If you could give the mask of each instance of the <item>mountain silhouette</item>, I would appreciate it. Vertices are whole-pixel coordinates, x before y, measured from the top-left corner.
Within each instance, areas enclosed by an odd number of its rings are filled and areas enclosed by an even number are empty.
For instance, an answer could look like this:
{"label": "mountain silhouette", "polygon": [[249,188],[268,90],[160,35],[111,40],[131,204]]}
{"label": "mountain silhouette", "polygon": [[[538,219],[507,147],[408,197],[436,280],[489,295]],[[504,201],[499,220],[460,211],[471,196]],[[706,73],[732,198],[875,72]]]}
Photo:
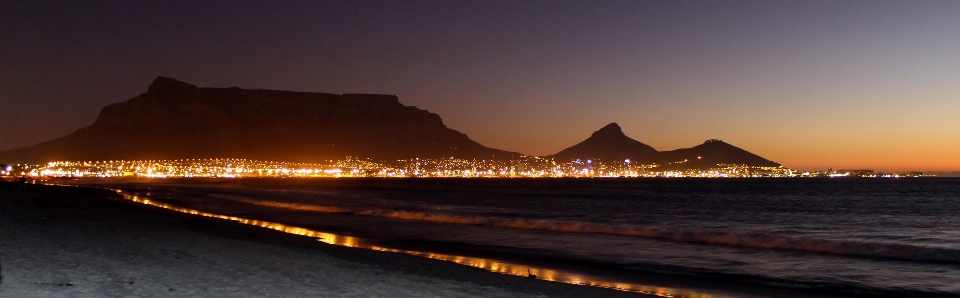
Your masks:
{"label": "mountain silhouette", "polygon": [[32,146],[0,153],[0,159],[9,162],[45,162],[59,160],[116,160],[207,158],[241,158],[298,162],[317,162],[333,159],[343,159],[348,156],[381,160],[425,158],[508,159],[520,154],[485,147],[459,132],[445,126],[438,115],[412,106],[403,106],[396,95],[314,93],[232,88],[200,88],[168,77],[157,77],[146,92],[129,100],[104,107],[93,124],[64,137]]}
{"label": "mountain silhouette", "polygon": [[713,139],[691,148],[687,148],[661,152],[660,161],[665,164],[657,168],[662,170],[685,169],[707,169],[714,167],[718,164],[743,164],[753,166],[776,167],[781,165],[779,164],[742,149],[719,140]]}
{"label": "mountain silhouette", "polygon": [[573,146],[547,157],[565,161],[579,159],[596,159],[604,161],[623,161],[627,159],[635,163],[651,163],[659,161],[659,152],[650,146],[630,138],[625,135],[617,123],[610,123],[594,133],[587,139]]}
{"label": "mountain silhouette", "polygon": [[743,164],[753,166],[780,166],[779,164],[719,140],[709,140],[695,147],[660,152],[649,146],[626,136],[617,123],[611,123],[595,132],[587,139],[573,146],[547,157],[562,161],[597,159],[605,162],[629,160],[633,163],[658,164],[657,170],[707,169],[715,167],[719,164]]}
{"label": "mountain silhouette", "polygon": [[[0,153],[0,161],[17,163],[41,163],[51,161],[135,160],[209,158],[241,158],[296,162],[318,162],[355,157],[385,161],[415,158],[449,158],[506,160],[516,158],[521,154],[486,147],[472,140],[468,136],[445,126],[439,115],[411,106],[403,106],[396,95],[315,93],[235,88],[202,88],[167,77],[157,77],[145,93],[129,100],[104,107],[93,124],[63,137],[31,146]],[[579,159],[594,159],[604,162],[629,160],[633,163],[658,164],[660,170],[705,169],[721,164],[744,164],[754,166],[780,166],[774,162],[719,140],[710,140],[695,147],[662,152],[626,136],[617,123],[610,123],[579,143],[547,157],[563,161]]]}

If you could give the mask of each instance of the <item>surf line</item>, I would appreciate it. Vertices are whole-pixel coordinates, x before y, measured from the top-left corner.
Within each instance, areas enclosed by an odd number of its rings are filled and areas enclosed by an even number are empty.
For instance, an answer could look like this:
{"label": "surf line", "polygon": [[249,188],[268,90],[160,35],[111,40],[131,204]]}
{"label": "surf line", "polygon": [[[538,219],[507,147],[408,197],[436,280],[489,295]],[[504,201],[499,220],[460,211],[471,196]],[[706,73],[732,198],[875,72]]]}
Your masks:
{"label": "surf line", "polygon": [[511,263],[490,259],[436,253],[421,251],[397,249],[379,246],[370,243],[361,238],[336,234],[273,222],[218,214],[182,207],[152,200],[146,197],[126,193],[119,189],[106,188],[119,194],[125,199],[138,203],[160,208],[193,215],[233,221],[243,224],[256,226],[291,234],[314,238],[321,242],[332,245],[404,254],[445,261],[486,270],[490,272],[525,277],[534,276],[538,279],[554,282],[611,289],[621,291],[638,293],[663,297],[714,298],[729,298],[729,296],[705,293],[684,289],[609,281],[560,270]]}

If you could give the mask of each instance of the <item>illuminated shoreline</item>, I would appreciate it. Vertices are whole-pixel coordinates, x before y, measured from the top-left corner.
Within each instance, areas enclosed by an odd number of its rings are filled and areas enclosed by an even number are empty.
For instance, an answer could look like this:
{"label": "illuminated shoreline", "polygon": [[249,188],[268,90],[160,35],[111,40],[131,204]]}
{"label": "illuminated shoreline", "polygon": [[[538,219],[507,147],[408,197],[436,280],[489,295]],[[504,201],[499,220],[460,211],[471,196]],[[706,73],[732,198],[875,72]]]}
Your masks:
{"label": "illuminated shoreline", "polygon": [[[332,160],[325,163],[297,163],[233,159],[125,160],[97,161],[60,161],[39,165],[24,165],[10,166],[0,175],[40,177],[68,177],[73,178],[92,177],[103,178],[126,177],[149,178],[232,178],[255,177],[327,177],[336,178],[369,177],[398,178],[403,177],[424,178],[545,178],[584,177],[679,177],[729,178],[788,177],[800,177],[820,174],[802,173],[783,167],[763,167],[729,164],[719,164],[709,169],[673,170],[661,171],[656,168],[665,165],[632,163],[628,160],[618,161],[578,160],[563,162],[537,157],[525,157],[521,159],[507,161],[450,159],[416,159],[400,160],[387,163],[360,159]],[[684,160],[666,165],[688,162]]]}
{"label": "illuminated shoreline", "polygon": [[125,193],[121,190],[115,189],[108,189],[118,193],[125,199],[142,204],[193,215],[234,221],[242,224],[256,226],[291,234],[314,238],[323,243],[340,246],[387,252],[399,253],[449,262],[481,269],[495,273],[524,277],[533,274],[538,279],[554,282],[611,289],[621,291],[652,295],[663,297],[716,298],[726,298],[727,296],[697,292],[690,290],[611,281],[586,276],[560,270],[511,263],[490,259],[391,248],[375,245],[361,238],[330,233],[273,222],[238,217],[218,214],[191,209],[155,201],[145,197]]}

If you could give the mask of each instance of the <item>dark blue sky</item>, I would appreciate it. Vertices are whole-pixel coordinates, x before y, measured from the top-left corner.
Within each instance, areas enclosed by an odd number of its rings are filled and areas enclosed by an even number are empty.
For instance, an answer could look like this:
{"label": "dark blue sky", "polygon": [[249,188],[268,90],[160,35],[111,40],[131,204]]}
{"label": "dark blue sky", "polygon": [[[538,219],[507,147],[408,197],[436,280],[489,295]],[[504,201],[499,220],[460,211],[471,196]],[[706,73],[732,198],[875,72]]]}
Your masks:
{"label": "dark blue sky", "polygon": [[859,167],[882,169],[960,170],[960,33],[960,1],[401,1],[379,2],[349,1],[152,1],[0,1],[0,150],[23,146],[59,137],[92,123],[101,107],[142,94],[156,75],[170,76],[200,86],[258,88],[339,93],[382,93],[399,95],[401,102],[441,114],[446,124],[487,146],[534,155],[551,154],[578,142],[609,122],[618,122],[629,136],[663,151],[692,146],[716,137],[796,169]]}

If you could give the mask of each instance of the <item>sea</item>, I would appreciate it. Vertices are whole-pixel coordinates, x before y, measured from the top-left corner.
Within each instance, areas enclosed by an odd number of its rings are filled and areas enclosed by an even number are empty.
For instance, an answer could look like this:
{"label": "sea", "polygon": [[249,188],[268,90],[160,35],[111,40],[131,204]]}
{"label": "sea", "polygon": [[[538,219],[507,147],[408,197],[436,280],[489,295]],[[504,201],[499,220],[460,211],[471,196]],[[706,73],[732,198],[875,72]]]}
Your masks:
{"label": "sea", "polygon": [[503,274],[509,266],[526,269],[521,274],[550,280],[676,297],[850,296],[871,297],[960,297],[960,178],[774,178],[720,179],[654,178],[504,179],[408,178],[243,178],[239,179],[164,179],[100,180],[75,183],[117,190],[127,195],[167,206],[286,225],[353,239],[345,243],[369,243],[365,247],[457,261]]}

